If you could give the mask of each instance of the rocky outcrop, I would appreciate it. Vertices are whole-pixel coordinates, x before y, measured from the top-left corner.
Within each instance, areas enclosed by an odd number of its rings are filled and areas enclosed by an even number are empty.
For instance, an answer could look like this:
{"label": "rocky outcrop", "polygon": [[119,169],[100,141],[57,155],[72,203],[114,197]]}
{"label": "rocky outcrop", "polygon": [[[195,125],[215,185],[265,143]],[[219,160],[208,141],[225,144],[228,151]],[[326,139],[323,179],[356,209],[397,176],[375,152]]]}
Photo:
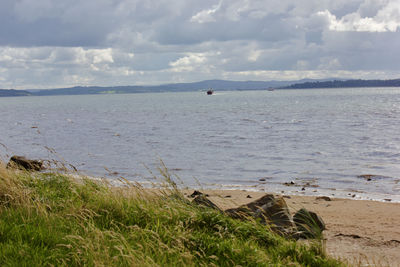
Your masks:
{"label": "rocky outcrop", "polygon": [[193,198],[200,195],[205,195],[206,197],[210,196],[207,194],[203,194],[202,192],[195,190],[189,197]]}
{"label": "rocky outcrop", "polygon": [[[274,231],[283,236],[294,238],[319,238],[322,236],[322,232],[325,228],[325,224],[322,219],[315,212],[309,211],[303,208],[295,213],[294,217],[291,216],[289,209],[283,197],[276,197],[271,194],[266,194],[266,195],[254,201],[236,208],[224,210],[224,213],[235,219],[250,220],[254,219],[263,224],[267,225]],[[191,195],[194,196],[192,203],[205,207],[208,207],[223,212],[220,208],[211,201],[201,192],[196,191]]]}
{"label": "rocky outcrop", "polygon": [[326,229],[325,224],[321,217],[316,214],[315,212],[309,211],[307,209],[303,208],[298,211],[297,211],[293,217],[293,219],[297,229],[297,235],[301,238],[318,238],[322,236],[322,231]]}
{"label": "rocky outcrop", "polygon": [[22,156],[12,156],[9,161],[7,165],[7,168],[13,168],[30,171],[40,171],[44,169],[43,164],[43,162],[38,160],[34,160],[28,159]]}
{"label": "rocky outcrop", "polygon": [[261,222],[261,223],[270,225],[272,229],[284,235],[291,235],[295,230],[295,226],[293,220],[286,203],[283,197],[279,197],[275,198],[275,196],[271,194],[267,194],[261,198],[254,201],[248,204],[241,206],[237,208],[231,209],[226,210],[225,213],[234,218],[244,219],[250,216],[255,218]]}
{"label": "rocky outcrop", "polygon": [[222,212],[222,210],[205,196],[206,195],[200,194],[195,197],[192,202],[198,205],[208,207],[219,211]]}

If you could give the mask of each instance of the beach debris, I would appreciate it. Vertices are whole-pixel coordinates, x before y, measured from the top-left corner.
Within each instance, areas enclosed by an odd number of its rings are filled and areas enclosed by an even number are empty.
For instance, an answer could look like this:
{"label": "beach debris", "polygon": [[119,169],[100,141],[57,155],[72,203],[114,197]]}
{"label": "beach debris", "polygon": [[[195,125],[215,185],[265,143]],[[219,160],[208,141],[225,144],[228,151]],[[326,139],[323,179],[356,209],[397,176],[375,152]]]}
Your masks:
{"label": "beach debris", "polygon": [[301,187],[303,188],[300,190],[305,191],[306,190],[305,187]]}
{"label": "beach debris", "polygon": [[247,195],[246,198],[252,198],[251,195]]}
{"label": "beach debris", "polygon": [[198,195],[193,199],[192,203],[202,206],[211,208],[216,210],[222,212],[222,211],[218,206],[208,199],[205,195],[201,194],[202,195]]}
{"label": "beach debris", "polygon": [[298,210],[293,217],[293,220],[295,224],[298,231],[297,234],[300,238],[316,238],[321,237],[322,231],[326,229],[325,223],[324,222],[321,217],[314,212],[308,210],[304,208]]}
{"label": "beach debris", "polygon": [[261,178],[260,177],[259,181],[263,182],[267,180],[265,178]]}
{"label": "beach debris", "polygon": [[34,160],[28,159],[22,156],[17,156],[15,155],[11,157],[7,165],[7,168],[13,168],[30,171],[40,171],[44,169],[43,164],[43,162],[39,160]]}
{"label": "beach debris", "polygon": [[267,194],[262,197],[250,203],[241,206],[236,208],[225,210],[226,214],[234,218],[241,219],[246,219],[249,217],[253,217],[259,220],[261,223],[270,225],[271,229],[283,235],[291,235],[295,227],[290,213],[287,205],[283,197],[276,197],[271,194]]}
{"label": "beach debris", "polygon": [[348,234],[338,233],[340,234],[336,234],[335,237],[347,237],[355,239],[359,239],[363,237],[360,236],[355,234]]}
{"label": "beach debris", "polygon": [[316,200],[332,201],[331,200],[331,198],[327,196],[319,196],[315,198],[317,199]]}
{"label": "beach debris", "polygon": [[384,198],[384,201],[391,202],[393,200],[391,199],[386,198],[385,200]]}
{"label": "beach debris", "polygon": [[295,182],[293,181],[289,181],[291,182],[285,182],[284,185],[289,186],[295,185]]}
{"label": "beach debris", "polygon": [[316,188],[320,186],[319,185],[308,182],[307,182],[302,186],[312,187]]}
{"label": "beach debris", "polygon": [[225,198],[231,198],[233,196],[229,195],[226,195]]}

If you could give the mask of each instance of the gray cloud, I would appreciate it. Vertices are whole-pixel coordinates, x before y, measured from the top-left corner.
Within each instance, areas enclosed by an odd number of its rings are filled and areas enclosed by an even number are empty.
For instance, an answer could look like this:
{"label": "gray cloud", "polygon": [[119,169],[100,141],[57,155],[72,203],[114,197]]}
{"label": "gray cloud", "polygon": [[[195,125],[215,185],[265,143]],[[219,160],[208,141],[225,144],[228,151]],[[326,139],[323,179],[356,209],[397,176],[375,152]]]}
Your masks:
{"label": "gray cloud", "polygon": [[41,88],[79,85],[148,84],[180,81],[185,82],[213,78],[224,78],[244,80],[251,79],[265,80],[274,79],[341,77],[393,78],[398,76],[400,57],[397,52],[400,42],[400,0],[307,0],[303,1],[285,0],[278,1],[266,0],[208,0],[202,1],[172,0],[88,0],[84,1],[72,0],[59,1],[53,0],[2,0],[0,6],[0,88]]}

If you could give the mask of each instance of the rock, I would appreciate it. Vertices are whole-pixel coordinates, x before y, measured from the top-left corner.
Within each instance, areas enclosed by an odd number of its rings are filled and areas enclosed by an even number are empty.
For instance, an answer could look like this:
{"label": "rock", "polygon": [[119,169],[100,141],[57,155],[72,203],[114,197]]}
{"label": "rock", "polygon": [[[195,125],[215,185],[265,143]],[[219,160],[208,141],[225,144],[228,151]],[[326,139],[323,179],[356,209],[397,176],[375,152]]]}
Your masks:
{"label": "rock", "polygon": [[251,195],[247,195],[246,198],[252,198]]}
{"label": "rock", "polygon": [[44,169],[43,164],[43,162],[38,160],[31,160],[26,158],[22,156],[12,156],[9,161],[7,165],[7,168],[15,168],[23,170],[32,171],[39,171]]}
{"label": "rock", "polygon": [[237,208],[233,209],[229,209],[224,212],[233,218],[246,219],[251,216],[257,219],[262,223],[271,225],[271,228],[281,234],[286,235],[291,234],[293,231],[295,226],[286,203],[283,197],[279,197],[275,198],[273,194],[266,194],[266,195],[246,205],[243,205]]}
{"label": "rock", "polygon": [[289,181],[291,182],[285,182],[284,185],[289,186],[295,185],[295,182],[293,181]]}
{"label": "rock", "polygon": [[199,191],[195,190],[190,196],[192,198],[197,197],[195,196],[203,195],[203,193]]}
{"label": "rock", "polygon": [[317,238],[321,237],[322,233],[322,231],[326,229],[325,224],[321,217],[316,214],[315,212],[309,211],[307,209],[303,208],[296,212],[296,213],[293,217],[294,222],[296,226],[298,233],[297,233],[299,237],[304,238]]}
{"label": "rock", "polygon": [[389,177],[381,175],[367,174],[364,174],[356,176],[359,178],[365,179],[367,181],[377,180],[386,178],[390,178]]}
{"label": "rock", "polygon": [[192,203],[194,203],[198,205],[208,207],[219,211],[222,212],[222,210],[205,196],[203,195],[198,195],[193,199]]}
{"label": "rock", "polygon": [[331,201],[331,198],[327,196],[319,196],[315,198],[317,199],[315,200],[320,200]]}

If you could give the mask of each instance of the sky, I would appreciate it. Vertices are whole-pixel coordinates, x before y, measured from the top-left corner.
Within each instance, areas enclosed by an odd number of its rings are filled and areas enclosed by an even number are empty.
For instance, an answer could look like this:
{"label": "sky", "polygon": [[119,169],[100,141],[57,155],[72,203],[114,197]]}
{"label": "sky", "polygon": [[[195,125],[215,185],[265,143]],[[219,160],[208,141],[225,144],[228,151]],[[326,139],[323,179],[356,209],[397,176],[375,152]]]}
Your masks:
{"label": "sky", "polygon": [[148,85],[183,82],[192,82],[210,79],[243,80],[295,80],[305,78],[342,78],[383,79],[400,78],[400,0],[200,0],[17,0],[0,0],[0,89],[34,89],[97,85],[105,86],[126,85]]}

